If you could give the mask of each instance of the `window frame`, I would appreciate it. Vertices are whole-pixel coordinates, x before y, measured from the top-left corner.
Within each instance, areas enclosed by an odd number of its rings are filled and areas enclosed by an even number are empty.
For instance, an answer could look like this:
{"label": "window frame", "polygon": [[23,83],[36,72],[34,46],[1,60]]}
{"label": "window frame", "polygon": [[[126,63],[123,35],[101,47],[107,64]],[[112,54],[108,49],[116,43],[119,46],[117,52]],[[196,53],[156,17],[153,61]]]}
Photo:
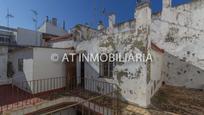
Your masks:
{"label": "window frame", "polygon": [[109,79],[113,78],[114,63],[116,62],[110,62],[108,61],[109,59],[105,62],[101,62],[99,59],[99,77],[102,78],[109,78]]}

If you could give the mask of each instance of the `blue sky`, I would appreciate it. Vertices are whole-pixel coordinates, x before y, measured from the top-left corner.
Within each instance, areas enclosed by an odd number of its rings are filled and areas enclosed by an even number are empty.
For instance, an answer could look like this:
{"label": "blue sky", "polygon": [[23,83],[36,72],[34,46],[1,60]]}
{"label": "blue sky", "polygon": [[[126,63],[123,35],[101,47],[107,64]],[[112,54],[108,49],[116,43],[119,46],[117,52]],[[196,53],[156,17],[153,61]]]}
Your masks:
{"label": "blue sky", "polygon": [[[52,17],[56,17],[58,19],[59,25],[62,25],[62,21],[65,20],[66,22],[66,28],[70,28],[79,23],[83,24],[85,23],[89,23],[92,27],[96,27],[97,24],[99,20],[102,20],[107,26],[108,21],[106,16],[101,12],[106,11],[104,12],[109,13],[113,12],[117,14],[116,19],[118,23],[127,20],[131,19],[134,17],[134,13],[136,4],[136,0],[0,0],[0,25],[7,25],[7,20],[5,17],[8,9],[11,14],[14,15],[14,18],[10,19],[10,26],[13,27],[21,27],[31,29],[35,29],[34,24],[32,20],[33,15],[31,11],[29,10],[33,9],[37,11],[38,11],[38,26],[40,26],[43,22],[44,21],[46,16]],[[154,12],[156,11],[160,11],[162,7],[162,0],[151,0],[151,5]],[[191,0],[173,0],[172,2],[174,5],[183,3],[184,2],[189,1]]]}

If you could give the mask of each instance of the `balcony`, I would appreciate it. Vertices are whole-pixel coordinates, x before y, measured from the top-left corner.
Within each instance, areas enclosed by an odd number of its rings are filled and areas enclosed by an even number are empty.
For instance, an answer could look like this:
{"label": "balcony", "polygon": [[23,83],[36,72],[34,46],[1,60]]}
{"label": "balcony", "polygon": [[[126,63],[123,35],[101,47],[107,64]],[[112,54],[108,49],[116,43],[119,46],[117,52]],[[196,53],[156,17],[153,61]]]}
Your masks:
{"label": "balcony", "polygon": [[15,38],[14,37],[16,36],[10,35],[0,35],[0,44],[11,44],[9,45],[13,44],[11,45],[16,44]]}

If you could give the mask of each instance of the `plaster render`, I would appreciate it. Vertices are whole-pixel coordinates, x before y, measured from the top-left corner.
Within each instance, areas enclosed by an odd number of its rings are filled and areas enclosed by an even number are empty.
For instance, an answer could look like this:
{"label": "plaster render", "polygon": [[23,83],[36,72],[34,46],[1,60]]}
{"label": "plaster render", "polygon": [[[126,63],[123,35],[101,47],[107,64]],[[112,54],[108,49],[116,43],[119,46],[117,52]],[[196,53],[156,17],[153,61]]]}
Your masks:
{"label": "plaster render", "polygon": [[[115,52],[123,54],[121,55],[129,54],[136,55],[134,54],[141,53],[145,53],[148,42],[149,41],[145,38],[148,38],[148,34],[149,28],[147,23],[140,24],[140,26],[136,26],[138,21],[134,20],[133,21],[124,23],[125,24],[120,24],[118,29],[116,25],[114,29],[115,34],[96,36],[98,37],[92,38],[93,39],[83,41],[78,44],[76,50],[79,51],[84,50],[88,53],[113,53]],[[115,68],[114,66],[113,78],[110,79],[106,78],[100,78],[98,72],[99,74],[99,63],[95,62],[91,62],[93,63],[86,63],[85,68],[85,76],[90,78],[117,84],[117,87],[120,89],[119,96],[121,100],[140,105],[141,106],[146,107],[150,104],[150,99],[148,98],[147,85],[147,71],[146,64],[144,63],[139,63],[127,62],[120,64],[122,63],[116,63]],[[103,91],[102,86],[98,85],[98,87],[100,87]],[[149,10],[144,10],[147,11],[151,11]],[[97,92],[97,89],[93,89],[96,90]],[[140,12],[140,10],[137,11]]]}

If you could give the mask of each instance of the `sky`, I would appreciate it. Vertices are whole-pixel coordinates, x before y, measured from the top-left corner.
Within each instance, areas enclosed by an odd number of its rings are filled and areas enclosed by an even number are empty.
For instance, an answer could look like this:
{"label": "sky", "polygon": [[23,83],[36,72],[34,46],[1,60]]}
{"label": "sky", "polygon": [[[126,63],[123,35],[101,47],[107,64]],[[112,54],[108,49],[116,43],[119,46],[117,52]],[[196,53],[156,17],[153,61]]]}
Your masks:
{"label": "sky", "polygon": [[[35,24],[32,19],[35,15],[30,11],[35,9],[38,13],[38,26],[42,25],[43,21],[45,20],[47,15],[50,19],[54,17],[58,19],[58,26],[62,26],[63,19],[66,23],[66,27],[67,29],[72,27],[77,24],[83,24],[87,23],[91,26],[95,28],[100,20],[102,20],[107,27],[108,21],[108,19],[106,14],[111,13],[115,13],[116,15],[116,22],[119,23],[134,18],[134,14],[136,5],[136,0],[0,0],[0,25],[8,26],[7,25],[7,21],[6,17],[7,11],[15,17],[11,18],[10,17],[9,26],[13,28],[20,27],[34,30],[35,28]],[[162,0],[151,0],[151,5],[153,12],[157,12],[161,11],[162,7]],[[185,2],[192,1],[190,0],[173,0],[172,3],[173,5],[177,5]]]}

